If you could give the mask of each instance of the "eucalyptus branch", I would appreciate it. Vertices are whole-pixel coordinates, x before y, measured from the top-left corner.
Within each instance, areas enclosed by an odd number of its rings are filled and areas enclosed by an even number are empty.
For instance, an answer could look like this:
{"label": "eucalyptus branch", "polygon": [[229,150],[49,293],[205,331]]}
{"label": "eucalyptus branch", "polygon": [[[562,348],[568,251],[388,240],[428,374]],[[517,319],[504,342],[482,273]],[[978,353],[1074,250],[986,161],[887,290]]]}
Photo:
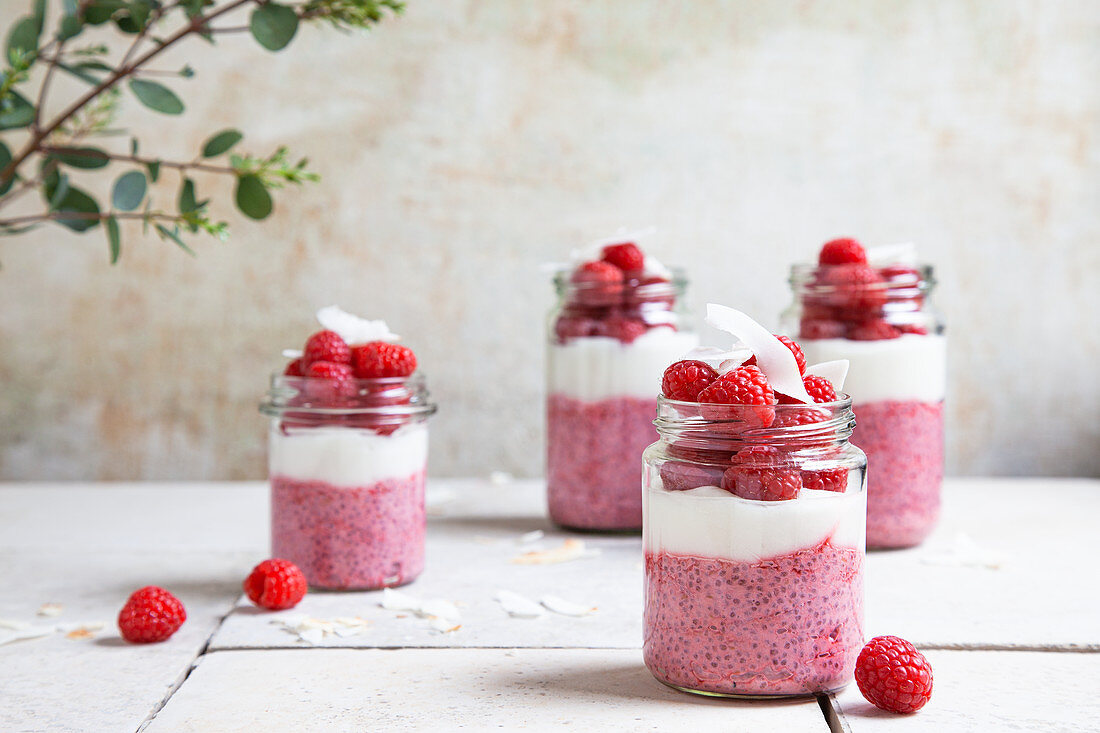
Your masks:
{"label": "eucalyptus branch", "polygon": [[65,156],[85,158],[91,161],[109,161],[134,163],[146,166],[152,165],[176,169],[183,171],[192,170],[225,174],[235,174],[239,171],[229,166],[215,165],[194,161],[186,162],[165,160],[135,155],[116,154],[95,149],[47,146],[42,148],[43,153]]}

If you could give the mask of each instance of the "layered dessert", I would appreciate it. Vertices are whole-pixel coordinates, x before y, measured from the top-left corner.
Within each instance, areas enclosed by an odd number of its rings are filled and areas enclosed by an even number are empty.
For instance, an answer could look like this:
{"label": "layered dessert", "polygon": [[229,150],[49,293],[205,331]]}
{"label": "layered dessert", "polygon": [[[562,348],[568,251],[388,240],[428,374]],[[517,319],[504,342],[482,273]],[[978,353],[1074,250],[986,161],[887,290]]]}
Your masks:
{"label": "layered dessert", "polygon": [[422,379],[414,374],[417,359],[411,350],[392,341],[394,337],[382,322],[361,321],[323,310],[318,319],[331,326],[310,336],[300,356],[296,356],[276,380],[263,410],[273,416],[269,439],[273,555],[296,563],[312,586],[330,589],[368,589],[401,585],[417,578],[424,566],[425,522],[424,496],[428,442],[427,416],[435,409],[428,402]]}
{"label": "layered dessert", "polygon": [[635,244],[627,242],[602,246],[598,259],[586,259],[557,277],[562,303],[551,321],[551,341],[548,347],[548,498],[551,520],[565,527],[594,530],[638,530],[641,525],[641,453],[657,437],[652,422],[657,405],[652,386],[668,363],[697,345],[695,334],[683,330],[676,304],[684,285],[654,259],[645,257]]}
{"label": "layered dessert", "polygon": [[943,470],[943,408],[946,378],[946,345],[942,328],[925,303],[931,284],[929,272],[914,266],[911,247],[895,247],[869,252],[852,239],[827,242],[799,294],[801,311],[797,326],[803,348],[811,360],[849,359],[850,365],[847,388],[853,399],[858,424],[852,440],[868,455],[868,546],[881,548],[904,547],[920,543],[934,527],[938,517]]}
{"label": "layered dessert", "polygon": [[864,457],[845,441],[851,429],[851,408],[822,373],[843,381],[843,369],[807,367],[799,346],[757,327],[747,334],[745,318],[739,323],[708,317],[749,344],[752,357],[731,359],[712,356],[671,364],[663,379],[659,419],[662,438],[645,455],[643,544],[645,552],[644,660],[660,681],[686,691],[723,696],[792,696],[834,691],[851,682],[856,658],[863,644]]}

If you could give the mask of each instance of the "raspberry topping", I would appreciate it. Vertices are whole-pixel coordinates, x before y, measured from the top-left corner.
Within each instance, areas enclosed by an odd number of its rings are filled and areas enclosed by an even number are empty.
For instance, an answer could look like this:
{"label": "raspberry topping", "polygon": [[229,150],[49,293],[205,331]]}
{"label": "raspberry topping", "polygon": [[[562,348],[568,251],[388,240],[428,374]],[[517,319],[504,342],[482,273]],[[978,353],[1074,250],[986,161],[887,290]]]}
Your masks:
{"label": "raspberry topping", "polygon": [[683,360],[670,365],[664,372],[661,384],[661,393],[668,399],[693,402],[698,401],[700,392],[712,384],[718,377],[717,371],[712,367],[704,362],[695,360]]}
{"label": "raspberry topping", "polygon": [[855,679],[861,692],[867,700],[880,709],[897,713],[911,713],[917,711],[927,703],[931,695],[933,682],[932,669],[926,658],[909,642],[896,636],[878,636],[867,643],[858,656],[855,671]]}
{"label": "raspberry topping", "polygon": [[122,637],[127,641],[133,643],[148,643],[166,640],[176,632],[187,618],[184,606],[175,596],[160,587],[148,586],[136,591],[131,595],[119,613],[118,624]]}
{"label": "raspberry topping", "polygon": [[324,361],[317,361],[309,365],[305,376],[310,378],[306,386],[305,391],[312,400],[319,402],[336,402],[342,397],[352,396],[356,390],[353,380],[354,376],[351,367],[346,364],[340,364]]}
{"label": "raspberry topping", "polygon": [[[776,335],[776,338],[786,346],[791,351],[795,358],[800,374],[804,374],[807,364],[805,355],[801,347],[790,338],[784,335]],[[757,360],[755,355],[754,355],[744,362],[743,366],[753,366],[757,365]]]}
{"label": "raspberry topping", "polygon": [[348,380],[353,378],[353,373],[351,367],[347,364],[324,361],[317,361],[310,364],[306,371],[306,376],[312,378],[339,380]]}
{"label": "raspberry topping", "polygon": [[664,488],[670,491],[688,490],[704,486],[716,486],[721,485],[724,469],[717,466],[707,466],[672,460],[663,463],[660,468],[660,474]]}
{"label": "raspberry topping", "polygon": [[879,316],[887,298],[885,282],[875,269],[865,264],[846,264],[822,268],[817,272],[818,284],[828,286],[832,290],[822,300],[828,304],[839,309],[839,314],[843,320],[857,320]]}
{"label": "raspberry topping", "polygon": [[281,559],[268,559],[257,565],[243,583],[243,589],[251,601],[258,606],[272,610],[281,610],[295,607],[307,592],[307,582],[303,573],[293,562]]}
{"label": "raspberry topping", "polygon": [[762,371],[757,366],[741,366],[719,377],[698,394],[698,402],[731,405],[773,405],[777,403],[775,395]]}
{"label": "raspberry topping", "polygon": [[780,452],[773,446],[751,445],[740,450],[733,456],[730,467],[724,472],[721,487],[742,498],[763,501],[778,501],[796,498],[802,486],[802,479],[799,470],[783,466]]}
{"label": "raspberry topping", "polygon": [[341,336],[334,331],[322,330],[310,336],[304,347],[302,361],[303,367],[315,362],[322,361],[340,364],[350,364],[351,352],[347,344]]}
{"label": "raspberry topping", "polygon": [[616,315],[601,322],[598,329],[599,334],[616,339],[625,344],[631,343],[640,336],[644,335],[649,328],[643,320]]}
{"label": "raspberry topping", "polygon": [[556,320],[554,327],[555,335],[558,341],[563,343],[572,339],[599,335],[600,322],[594,319],[581,316],[567,316],[563,315]]}
{"label": "raspberry topping", "polygon": [[844,468],[836,468],[801,472],[803,487],[807,489],[832,491],[842,493],[846,491],[848,480],[848,470]]}
{"label": "raspberry topping", "polygon": [[819,254],[819,265],[835,265],[855,263],[866,264],[868,260],[865,249],[857,240],[850,238],[838,238],[824,244]]}
{"label": "raspberry topping", "polygon": [[883,340],[899,338],[902,332],[897,328],[881,319],[876,319],[856,324],[850,327],[847,332],[847,337],[852,340]]}
{"label": "raspberry topping", "polygon": [[353,349],[353,362],[355,376],[362,379],[396,377],[407,377],[415,371],[417,364],[416,357],[411,349],[397,344],[383,341],[374,341]]}
{"label": "raspberry topping", "polygon": [[644,267],[644,256],[640,249],[633,243],[621,243],[604,247],[602,251],[602,260],[613,265],[623,271],[628,272],[641,271]]}
{"label": "raspberry topping", "polygon": [[827,379],[817,376],[812,375],[803,377],[803,383],[808,394],[814,399],[815,403],[819,403],[832,402],[837,400],[837,394],[832,384]]}
{"label": "raspberry topping", "polygon": [[624,273],[620,268],[609,262],[601,261],[590,261],[584,263],[575,270],[572,276],[572,282],[580,284],[621,284],[624,280]]}
{"label": "raspberry topping", "polygon": [[818,319],[809,319],[805,318],[801,321],[800,328],[800,338],[810,340],[820,339],[843,338],[846,334],[846,327],[844,323],[836,320]]}
{"label": "raspberry topping", "polygon": [[284,372],[284,376],[297,377],[301,377],[305,376],[304,367],[302,357],[289,362]]}

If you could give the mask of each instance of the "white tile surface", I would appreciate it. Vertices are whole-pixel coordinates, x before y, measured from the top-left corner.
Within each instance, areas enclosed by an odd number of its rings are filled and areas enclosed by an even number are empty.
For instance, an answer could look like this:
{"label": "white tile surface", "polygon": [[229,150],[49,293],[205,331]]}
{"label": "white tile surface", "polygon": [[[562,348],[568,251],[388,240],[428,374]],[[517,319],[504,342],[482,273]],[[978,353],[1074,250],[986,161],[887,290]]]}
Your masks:
{"label": "white tile surface", "polygon": [[556,730],[574,725],[578,730],[697,731],[828,731],[826,720],[814,699],[795,703],[751,703],[701,698],[672,690],[651,678],[637,650],[529,649],[413,649],[407,650],[318,650],[228,651],[210,653],[147,729],[148,733],[318,730],[326,731],[488,729]]}
{"label": "white tile surface", "polygon": [[927,705],[915,714],[903,716],[881,711],[866,702],[853,684],[832,702],[844,731],[854,733],[929,731],[1036,731],[1073,733],[1097,730],[1100,723],[1100,654],[1078,653],[998,651],[994,652],[933,650],[925,652],[933,669],[933,694]]}

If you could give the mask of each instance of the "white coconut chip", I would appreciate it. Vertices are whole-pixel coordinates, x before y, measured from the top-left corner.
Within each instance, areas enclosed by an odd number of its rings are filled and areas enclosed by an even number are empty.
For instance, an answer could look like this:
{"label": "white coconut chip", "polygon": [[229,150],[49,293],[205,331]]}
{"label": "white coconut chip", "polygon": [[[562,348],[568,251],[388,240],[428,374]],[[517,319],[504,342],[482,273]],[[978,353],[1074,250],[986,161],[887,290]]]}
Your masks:
{"label": "white coconut chip", "polygon": [[334,331],[342,337],[349,345],[365,343],[373,341],[397,341],[401,338],[396,334],[392,333],[383,320],[367,320],[344,311],[336,305],[320,308],[316,316],[319,323],[326,329]]}
{"label": "white coconut chip", "polygon": [[868,263],[875,267],[882,267],[897,264],[913,266],[917,264],[917,252],[916,245],[911,242],[904,242],[877,246],[866,248]]}
{"label": "white coconut chip", "polygon": [[106,626],[106,622],[74,622],[62,624],[33,625],[5,619],[3,625],[10,630],[5,632],[0,632],[0,645],[19,641],[47,637],[59,632],[71,639],[85,639],[93,637],[100,630]]}
{"label": "white coconut chip", "polygon": [[846,359],[824,362],[807,367],[805,374],[824,378],[830,382],[836,392],[841,392],[849,370],[850,362]]}
{"label": "white coconut chip", "polygon": [[510,616],[517,618],[537,618],[545,615],[546,611],[541,605],[517,593],[506,590],[498,590],[494,598]]}
{"label": "white coconut chip", "polygon": [[757,364],[766,377],[773,390],[804,403],[812,404],[813,400],[806,391],[793,353],[769,331],[745,314],[729,307],[711,303],[707,305],[706,323],[733,335],[747,346],[757,358]]}
{"label": "white coconut chip", "polygon": [[37,611],[37,615],[43,617],[56,617],[62,614],[64,608],[62,604],[56,603],[44,603]]}
{"label": "white coconut chip", "polygon": [[533,530],[535,531],[528,532],[520,536],[517,540],[517,544],[528,544],[536,542],[540,540],[545,536],[545,532],[542,530]]}
{"label": "white coconut chip", "polygon": [[561,546],[547,550],[533,551],[523,553],[512,558],[510,562],[514,564],[527,565],[554,564],[575,560],[587,555],[584,541],[570,538],[564,541]]}
{"label": "white coconut chip", "polygon": [[281,352],[283,357],[291,359],[295,359],[299,358],[304,355],[303,351],[299,349],[285,349]]}
{"label": "white coconut chip", "polygon": [[673,276],[673,272],[654,256],[645,254],[644,259],[643,271],[644,275],[649,276],[659,277],[667,280],[671,280]]}
{"label": "white coconut chip", "polygon": [[419,613],[423,604],[420,600],[401,592],[386,587],[383,591],[383,598],[379,605],[385,609],[395,611],[410,611]]}
{"label": "white coconut chip", "polygon": [[547,595],[540,598],[540,603],[548,609],[555,613],[568,616],[579,617],[588,615],[596,611],[598,607],[582,604],[578,604],[553,595]]}
{"label": "white coconut chip", "polygon": [[0,618],[0,629],[19,630],[23,630],[29,628],[31,624],[24,621],[13,619]]}
{"label": "white coconut chip", "polygon": [[68,639],[75,640],[84,640],[93,638],[97,632],[105,628],[106,624],[103,622],[87,622],[83,623],[78,623],[58,624],[57,631],[64,634]]}
{"label": "white coconut chip", "polygon": [[719,376],[721,376],[740,367],[748,360],[749,356],[747,355],[743,358],[733,358],[724,360],[718,365],[717,370]]}
{"label": "white coconut chip", "polygon": [[56,632],[56,626],[45,626],[31,627],[23,629],[0,632],[0,646],[14,642],[50,636]]}
{"label": "white coconut chip", "polygon": [[429,618],[441,618],[456,622],[462,615],[457,607],[453,602],[442,599],[435,599],[424,602],[419,613],[424,617]]}

